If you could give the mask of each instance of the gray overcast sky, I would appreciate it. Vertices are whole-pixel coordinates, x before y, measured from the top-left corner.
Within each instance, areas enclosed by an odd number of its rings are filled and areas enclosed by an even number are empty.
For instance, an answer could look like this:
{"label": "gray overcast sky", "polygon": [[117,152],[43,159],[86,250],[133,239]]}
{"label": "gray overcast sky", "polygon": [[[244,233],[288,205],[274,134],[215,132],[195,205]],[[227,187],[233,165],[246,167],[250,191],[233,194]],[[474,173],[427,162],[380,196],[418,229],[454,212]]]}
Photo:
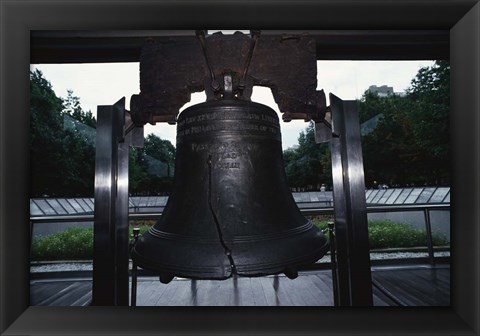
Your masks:
{"label": "gray overcast sky", "polygon": [[[74,95],[79,97],[83,111],[90,111],[96,116],[97,105],[111,105],[124,96],[126,100],[126,108],[129,109],[129,103],[131,95],[140,93],[139,76],[139,63],[109,63],[105,64],[45,64],[31,66],[41,70],[46,78],[51,84],[57,96],[66,98],[68,89],[73,90]],[[404,92],[421,67],[433,65],[433,61],[317,61],[317,89],[323,89],[326,94],[328,103],[328,94],[332,93],[344,100],[359,99],[370,85],[385,85],[392,86],[395,92]],[[307,127],[307,122],[296,120],[288,123],[281,122],[282,136],[282,144],[284,149],[297,144],[298,134]],[[176,127],[162,123],[155,125],[145,125],[145,135],[153,133],[164,139],[169,139],[175,146]],[[251,100],[270,106],[279,113],[269,88],[255,87]],[[197,93],[192,95],[192,100],[186,106],[202,102],[206,99],[204,94]]]}

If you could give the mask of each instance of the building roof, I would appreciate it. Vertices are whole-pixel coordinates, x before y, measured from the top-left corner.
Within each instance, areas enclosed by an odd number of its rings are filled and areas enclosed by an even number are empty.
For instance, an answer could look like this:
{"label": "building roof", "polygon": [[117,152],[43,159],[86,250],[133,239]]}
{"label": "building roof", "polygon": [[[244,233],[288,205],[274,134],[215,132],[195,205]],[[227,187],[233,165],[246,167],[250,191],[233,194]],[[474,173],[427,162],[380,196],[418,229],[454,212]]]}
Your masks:
{"label": "building roof", "polygon": [[[423,188],[398,188],[366,190],[366,197],[367,205],[402,205],[425,204],[450,204],[450,187],[425,187]],[[37,216],[73,215],[80,214],[93,214],[94,208],[94,198],[34,198],[30,200],[30,216]],[[333,196],[331,191],[312,191],[310,192],[293,192],[292,195],[299,208],[308,208],[329,207],[333,206]],[[168,196],[134,196],[129,198],[129,208],[130,212],[162,211],[168,200]]]}

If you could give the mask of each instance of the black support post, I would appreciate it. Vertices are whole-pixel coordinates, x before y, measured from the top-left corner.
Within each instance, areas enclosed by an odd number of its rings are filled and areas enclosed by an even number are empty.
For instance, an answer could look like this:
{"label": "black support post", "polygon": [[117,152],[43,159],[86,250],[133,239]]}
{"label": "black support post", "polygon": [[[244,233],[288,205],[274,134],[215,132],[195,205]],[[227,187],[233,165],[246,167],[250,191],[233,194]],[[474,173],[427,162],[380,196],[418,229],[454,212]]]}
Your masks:
{"label": "black support post", "polygon": [[129,116],[125,108],[125,99],[123,98],[113,105],[99,106],[97,112],[96,150],[94,204],[94,240],[93,263],[93,305],[128,306],[129,302],[129,257],[128,216],[129,212],[128,195],[128,172],[129,146],[137,142],[139,137],[143,142],[143,128],[131,128],[132,132],[126,133],[126,122]]}
{"label": "black support post", "polygon": [[116,203],[117,193],[116,184],[118,172],[118,154],[117,145],[121,137],[123,129],[123,110],[118,106],[120,102],[112,106],[99,106],[97,110],[96,155],[95,168],[94,215],[93,285],[92,296],[93,296],[92,305],[116,305],[117,290],[116,285],[116,234],[115,225],[117,221],[116,214]]}
{"label": "black support post", "polygon": [[129,242],[128,231],[129,223],[128,219],[129,209],[129,199],[128,195],[129,185],[129,156],[130,142],[131,138],[128,135],[118,143],[117,179],[116,184],[117,194],[115,206],[116,217],[115,230],[115,254],[116,275],[115,280],[116,296],[115,294],[116,305],[125,306],[129,306]]}
{"label": "black support post", "polygon": [[334,213],[334,218],[335,222],[334,229],[336,241],[336,255],[337,261],[336,278],[337,284],[333,286],[338,289],[337,298],[337,302],[339,306],[350,306],[351,302],[350,267],[349,263],[348,246],[347,209],[343,173],[341,151],[341,143],[338,136],[333,135],[330,144],[332,172],[333,193]]}
{"label": "black support post", "polygon": [[337,250],[337,264],[338,298],[340,306],[372,306],[373,302],[370,263],[364,175],[359,122],[356,101],[344,101],[330,93],[330,100],[332,119],[332,133],[331,146],[332,168],[336,244]]}
{"label": "black support post", "polygon": [[433,267],[435,265],[434,250],[433,245],[432,230],[431,228],[430,213],[427,207],[424,210],[424,216],[426,231],[426,240],[427,246],[430,263]]}

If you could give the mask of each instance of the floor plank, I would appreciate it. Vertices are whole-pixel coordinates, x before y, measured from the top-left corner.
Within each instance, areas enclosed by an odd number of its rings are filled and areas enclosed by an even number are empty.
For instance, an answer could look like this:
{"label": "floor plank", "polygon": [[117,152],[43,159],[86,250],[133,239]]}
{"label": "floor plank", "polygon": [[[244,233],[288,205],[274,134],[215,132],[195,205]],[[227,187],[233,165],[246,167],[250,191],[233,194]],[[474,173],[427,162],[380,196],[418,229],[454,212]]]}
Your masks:
{"label": "floor plank", "polygon": [[[292,280],[282,275],[250,278],[242,277],[233,277],[226,280],[205,280],[175,279],[168,284],[163,284],[155,277],[142,277],[137,280],[137,306],[333,306],[332,278],[330,269],[320,271],[301,272],[297,278]],[[393,306],[397,305],[416,306],[450,306],[450,270],[449,266],[427,267],[375,267],[372,272],[374,306]],[[48,306],[82,306],[90,304],[92,295],[92,279],[39,279],[31,281],[30,293],[31,305]]]}
{"label": "floor plank", "polygon": [[233,306],[255,306],[255,300],[254,293],[252,289],[251,280],[250,278],[242,277],[236,277],[232,280],[233,284],[234,293],[234,297]]}
{"label": "floor plank", "polygon": [[260,284],[260,282],[259,278],[249,278],[250,280],[250,288],[251,290],[254,303],[255,306],[268,306],[267,299],[263,290],[263,288]]}
{"label": "floor plank", "polygon": [[393,270],[380,270],[372,272],[372,277],[377,286],[382,288],[395,300],[409,306],[450,306],[450,268],[440,267],[435,269],[425,268],[401,268]]}

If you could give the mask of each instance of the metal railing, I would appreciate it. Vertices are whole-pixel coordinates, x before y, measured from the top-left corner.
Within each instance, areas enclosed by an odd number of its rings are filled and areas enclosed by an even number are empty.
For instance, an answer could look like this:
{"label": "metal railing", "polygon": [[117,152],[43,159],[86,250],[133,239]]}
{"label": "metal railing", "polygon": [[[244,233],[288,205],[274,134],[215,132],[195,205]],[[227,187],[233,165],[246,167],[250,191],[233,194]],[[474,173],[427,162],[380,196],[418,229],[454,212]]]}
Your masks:
{"label": "metal railing", "polygon": [[[426,242],[430,262],[433,266],[435,262],[431,222],[431,218],[430,215],[431,211],[450,210],[450,204],[413,204],[409,205],[387,205],[367,206],[367,213],[375,213],[398,212],[423,212],[424,216],[424,221],[427,241]],[[302,214],[306,216],[312,216],[324,214],[333,214],[334,207],[330,207],[328,208],[321,208],[301,209]]]}
{"label": "metal railing", "polygon": [[[430,215],[431,211],[450,210],[450,204],[413,204],[409,205],[389,205],[367,206],[367,213],[403,212],[423,212],[424,216],[425,229],[427,239],[426,243],[430,262],[434,265],[434,252],[432,235],[431,220]],[[30,216],[30,232],[33,233],[33,225],[45,223],[74,222],[90,222],[94,221],[94,214],[89,214],[85,215],[62,215],[40,216]],[[301,213],[305,216],[332,215],[334,211],[334,207],[321,207],[317,208],[306,208],[300,209]],[[160,218],[162,214],[161,212],[136,212],[132,213],[129,213],[128,220],[151,220]]]}

